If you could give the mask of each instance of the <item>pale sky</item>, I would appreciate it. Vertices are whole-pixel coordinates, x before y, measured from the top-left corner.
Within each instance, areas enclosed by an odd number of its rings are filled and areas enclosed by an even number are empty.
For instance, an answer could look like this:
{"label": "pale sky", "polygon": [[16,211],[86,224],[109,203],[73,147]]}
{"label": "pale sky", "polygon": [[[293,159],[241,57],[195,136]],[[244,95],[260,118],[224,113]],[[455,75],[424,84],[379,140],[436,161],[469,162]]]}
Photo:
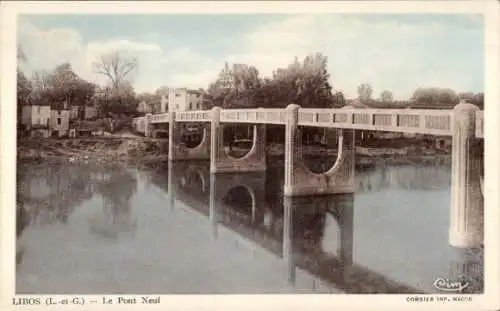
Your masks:
{"label": "pale sky", "polygon": [[104,15],[21,15],[18,21],[18,42],[22,45],[28,60],[25,70],[51,69],[63,62],[70,62],[77,73],[84,78],[102,84],[102,80],[92,73],[91,64],[99,54],[118,50],[138,57],[138,69],[133,82],[136,92],[153,91],[161,86],[203,88],[216,79],[225,61],[254,65],[262,76],[270,76],[273,70],[291,63],[297,55],[301,60],[308,54],[320,52],[328,57],[328,67],[332,87],[350,97],[357,97],[357,85],[368,82],[374,89],[373,97],[377,98],[381,91],[390,90],[396,99],[408,99],[417,87],[447,87],[458,91],[484,92],[484,28],[482,15],[450,14],[330,14],[295,14],[201,15]]}

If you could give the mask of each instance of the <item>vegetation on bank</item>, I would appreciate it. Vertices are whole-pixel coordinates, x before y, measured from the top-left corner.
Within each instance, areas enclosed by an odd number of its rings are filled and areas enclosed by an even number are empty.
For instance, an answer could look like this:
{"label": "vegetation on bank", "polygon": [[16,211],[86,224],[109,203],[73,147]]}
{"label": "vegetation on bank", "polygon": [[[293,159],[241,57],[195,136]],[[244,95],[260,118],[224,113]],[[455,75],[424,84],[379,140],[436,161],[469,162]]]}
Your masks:
{"label": "vegetation on bank", "polygon": [[[80,161],[117,162],[115,161],[138,163],[159,162],[168,161],[168,139],[155,139],[132,137],[89,137],[87,138],[35,140],[18,140],[17,153],[18,162],[37,163],[63,160],[71,162]],[[369,159],[382,158],[402,159],[415,158],[425,158],[448,157],[447,154],[434,149],[423,146],[405,144],[394,148],[357,147],[356,151],[359,161],[364,163],[373,162]],[[337,149],[310,145],[303,148],[304,155],[309,156],[336,155]],[[267,151],[269,157],[280,157],[284,155],[284,145],[275,143],[268,145]]]}

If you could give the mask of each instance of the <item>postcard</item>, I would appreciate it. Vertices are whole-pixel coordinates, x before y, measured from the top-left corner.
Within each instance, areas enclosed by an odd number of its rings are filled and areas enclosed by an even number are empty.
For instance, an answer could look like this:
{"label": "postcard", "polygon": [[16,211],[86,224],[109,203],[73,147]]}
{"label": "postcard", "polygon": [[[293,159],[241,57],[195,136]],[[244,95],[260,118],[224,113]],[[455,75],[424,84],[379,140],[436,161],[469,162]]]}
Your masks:
{"label": "postcard", "polygon": [[107,309],[225,310],[244,309],[322,310],[361,309],[494,310],[499,308],[499,161],[499,4],[495,1],[281,1],[53,2],[4,2],[1,12],[2,47],[1,120],[1,304],[2,310]]}

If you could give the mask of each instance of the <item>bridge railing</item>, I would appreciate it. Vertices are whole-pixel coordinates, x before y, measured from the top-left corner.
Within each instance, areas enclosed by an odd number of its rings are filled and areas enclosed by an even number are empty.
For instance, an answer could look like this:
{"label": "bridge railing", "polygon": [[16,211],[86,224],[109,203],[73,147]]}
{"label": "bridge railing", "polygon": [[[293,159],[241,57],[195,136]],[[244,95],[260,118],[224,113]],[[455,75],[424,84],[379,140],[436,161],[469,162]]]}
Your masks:
{"label": "bridge railing", "polygon": [[167,113],[162,113],[160,114],[154,114],[150,116],[150,122],[153,123],[164,123],[169,121],[169,114]]}
{"label": "bridge railing", "polygon": [[258,108],[256,109],[225,109],[221,110],[220,121],[223,122],[252,123],[284,124],[286,123],[286,109],[270,109]]}
{"label": "bridge railing", "polygon": [[176,122],[210,122],[212,118],[212,115],[211,110],[200,110],[198,111],[184,111],[176,112],[175,117]]}
{"label": "bridge railing", "polygon": [[480,138],[484,138],[484,115],[483,111],[477,111],[476,114],[476,122],[475,120],[476,127],[475,131],[476,133],[476,137]]}
{"label": "bridge railing", "polygon": [[448,136],[452,134],[453,110],[419,110],[409,109],[405,110],[399,109],[319,109],[301,108],[299,111],[299,125],[304,126],[327,127],[382,131],[388,131]]}

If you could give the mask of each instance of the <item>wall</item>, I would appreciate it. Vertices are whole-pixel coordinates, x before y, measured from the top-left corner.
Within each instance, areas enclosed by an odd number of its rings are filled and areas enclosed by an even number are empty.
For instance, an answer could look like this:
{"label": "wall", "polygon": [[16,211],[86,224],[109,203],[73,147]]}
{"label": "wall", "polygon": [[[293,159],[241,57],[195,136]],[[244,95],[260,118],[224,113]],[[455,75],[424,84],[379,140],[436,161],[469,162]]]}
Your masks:
{"label": "wall", "polygon": [[161,97],[160,109],[160,113],[163,113],[168,112],[168,102],[169,104],[168,97],[163,95]]}
{"label": "wall", "polygon": [[22,107],[22,124],[26,126],[30,126],[31,125],[32,115],[32,106],[28,105]]}
{"label": "wall", "polygon": [[70,118],[73,119],[77,119],[78,117],[78,108],[80,107],[76,106],[72,106],[70,109]]}
{"label": "wall", "polygon": [[68,110],[52,110],[50,113],[50,126],[52,130],[62,131],[66,131],[69,129],[69,125],[70,111]]}
{"label": "wall", "polygon": [[188,109],[186,110],[202,110],[203,96],[200,92],[197,91],[193,92],[194,91],[188,91],[188,100],[187,98],[188,104]]}
{"label": "wall", "polygon": [[188,109],[188,102],[187,91],[184,89],[171,89],[169,90],[168,103],[169,103],[168,108],[169,111],[184,111]]}
{"label": "wall", "polygon": [[29,107],[31,107],[31,122],[30,126],[39,125],[49,125],[50,114],[51,110],[50,106],[42,106],[34,105]]}

